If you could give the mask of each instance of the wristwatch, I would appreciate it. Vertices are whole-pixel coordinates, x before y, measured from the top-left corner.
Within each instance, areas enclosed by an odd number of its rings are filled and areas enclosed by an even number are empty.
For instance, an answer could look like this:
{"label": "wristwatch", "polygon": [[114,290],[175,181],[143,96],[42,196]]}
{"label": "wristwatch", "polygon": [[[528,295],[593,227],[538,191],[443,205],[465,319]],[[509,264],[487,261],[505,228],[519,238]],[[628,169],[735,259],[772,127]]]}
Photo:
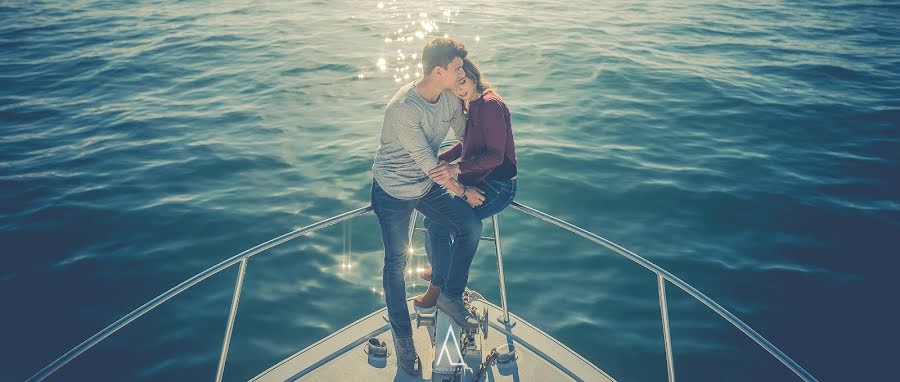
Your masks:
{"label": "wristwatch", "polygon": [[465,201],[469,200],[468,199],[467,194],[466,196],[467,186],[464,186],[464,188],[461,196],[459,197]]}

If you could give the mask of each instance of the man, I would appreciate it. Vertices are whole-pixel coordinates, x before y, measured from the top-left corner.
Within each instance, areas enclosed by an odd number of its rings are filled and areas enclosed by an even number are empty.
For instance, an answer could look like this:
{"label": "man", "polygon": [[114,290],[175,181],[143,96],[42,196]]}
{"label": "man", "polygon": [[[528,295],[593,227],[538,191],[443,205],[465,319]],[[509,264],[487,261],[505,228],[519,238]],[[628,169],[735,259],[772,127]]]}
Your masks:
{"label": "man", "polygon": [[[414,377],[422,372],[415,367],[418,358],[412,336],[412,328],[406,302],[405,283],[404,277],[408,253],[408,232],[412,210],[416,209],[432,221],[452,230],[454,241],[451,256],[470,256],[474,253],[481,235],[482,224],[470,207],[480,205],[484,199],[483,193],[473,187],[466,187],[453,178],[438,186],[427,174],[439,165],[436,153],[451,127],[460,140],[464,136],[465,121],[460,102],[451,91],[464,77],[462,64],[467,52],[462,42],[446,38],[436,38],[423,48],[423,78],[402,86],[386,106],[379,147],[375,155],[373,167],[372,206],[379,221],[385,252],[383,272],[383,288],[399,367]],[[438,308],[464,328],[477,328],[477,321],[464,307],[461,296],[446,296],[442,294],[438,299]],[[446,273],[446,283],[457,282],[463,272],[450,269]],[[450,190],[464,200],[464,204],[444,190]]]}

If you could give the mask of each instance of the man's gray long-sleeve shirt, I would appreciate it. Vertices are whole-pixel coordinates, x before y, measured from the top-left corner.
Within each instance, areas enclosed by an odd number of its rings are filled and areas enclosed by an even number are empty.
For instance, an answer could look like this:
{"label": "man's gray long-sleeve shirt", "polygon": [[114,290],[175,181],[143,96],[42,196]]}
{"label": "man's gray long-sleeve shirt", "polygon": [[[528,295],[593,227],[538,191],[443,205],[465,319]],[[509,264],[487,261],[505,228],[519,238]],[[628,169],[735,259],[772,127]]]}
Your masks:
{"label": "man's gray long-sleeve shirt", "polygon": [[433,182],[427,175],[428,171],[437,166],[437,154],[441,143],[446,137],[449,129],[453,129],[458,139],[462,141],[465,128],[465,118],[462,112],[461,101],[449,91],[443,91],[435,103],[429,103],[420,95],[415,86],[417,80],[402,86],[386,106],[379,147],[375,155],[373,167],[374,178],[385,192],[398,199],[416,199],[426,194]]}

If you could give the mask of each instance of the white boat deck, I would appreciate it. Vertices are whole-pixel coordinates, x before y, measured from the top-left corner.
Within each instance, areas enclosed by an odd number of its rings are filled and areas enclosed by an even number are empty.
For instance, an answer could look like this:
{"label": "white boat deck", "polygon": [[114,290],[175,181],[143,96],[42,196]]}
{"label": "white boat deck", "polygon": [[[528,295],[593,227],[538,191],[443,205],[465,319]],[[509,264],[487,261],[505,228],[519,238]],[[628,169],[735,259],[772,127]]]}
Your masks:
{"label": "white boat deck", "polygon": [[[434,355],[430,336],[425,327],[419,328],[413,323],[416,346],[422,362],[423,376],[414,378],[397,369],[390,328],[385,318],[386,309],[381,309],[355,322],[280,362],[251,380],[255,382],[290,381],[431,381],[431,366]],[[512,367],[504,367],[501,371],[495,364],[489,367],[481,381],[585,381],[610,382],[615,380],[597,367],[555,339],[513,314],[510,319],[516,324],[510,328],[495,319],[503,314],[501,308],[486,301],[476,301],[472,303],[480,312],[487,307],[490,321],[488,336],[483,343],[483,357],[487,356],[494,347],[510,343],[516,347],[517,359]],[[371,336],[376,336],[387,344],[390,351],[386,366],[378,367],[371,365],[365,352],[366,342]],[[410,312],[414,312],[410,299],[408,303]],[[411,320],[416,316],[412,313]]]}

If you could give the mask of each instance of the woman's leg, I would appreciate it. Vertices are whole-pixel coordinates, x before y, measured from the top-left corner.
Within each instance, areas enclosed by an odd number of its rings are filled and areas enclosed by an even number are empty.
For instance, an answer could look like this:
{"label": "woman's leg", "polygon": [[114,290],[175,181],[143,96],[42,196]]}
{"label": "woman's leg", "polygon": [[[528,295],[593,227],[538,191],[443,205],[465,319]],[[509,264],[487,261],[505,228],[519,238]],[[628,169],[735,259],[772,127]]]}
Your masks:
{"label": "woman's leg", "polygon": [[[482,220],[502,211],[513,201],[516,194],[517,188],[515,180],[508,180],[496,181],[490,180],[475,186],[485,192],[485,200],[483,204],[473,209],[477,217]],[[441,225],[431,222],[426,218],[425,223],[429,238],[426,242],[426,250],[429,254],[429,259],[431,266],[431,284],[442,288],[446,278],[448,263],[437,264],[432,253],[439,253],[448,258],[450,249],[451,230]]]}
{"label": "woman's leg", "polygon": [[449,195],[443,191],[439,193],[430,193],[421,199],[416,208],[432,221],[432,225],[437,224],[445,227],[450,230],[453,239],[448,260],[438,259],[438,255],[444,255],[436,251],[432,253],[434,262],[442,265],[444,260],[449,264],[444,273],[443,285],[439,285],[443,294],[450,298],[458,299],[462,296],[468,277],[469,268],[480,240],[482,228],[481,220],[465,202],[458,198]]}
{"label": "woman's leg", "polygon": [[429,261],[432,267],[431,284],[441,288],[446,279],[446,273],[449,266],[449,262],[451,250],[451,241],[452,231],[445,226],[434,222],[433,220],[426,216],[424,220],[424,225],[426,229],[426,235],[425,246]]}
{"label": "woman's leg", "polygon": [[480,219],[484,219],[490,217],[506,208],[514,199],[516,194],[517,189],[516,180],[487,180],[475,186],[485,192],[485,200],[483,204],[474,208],[475,213]]}

